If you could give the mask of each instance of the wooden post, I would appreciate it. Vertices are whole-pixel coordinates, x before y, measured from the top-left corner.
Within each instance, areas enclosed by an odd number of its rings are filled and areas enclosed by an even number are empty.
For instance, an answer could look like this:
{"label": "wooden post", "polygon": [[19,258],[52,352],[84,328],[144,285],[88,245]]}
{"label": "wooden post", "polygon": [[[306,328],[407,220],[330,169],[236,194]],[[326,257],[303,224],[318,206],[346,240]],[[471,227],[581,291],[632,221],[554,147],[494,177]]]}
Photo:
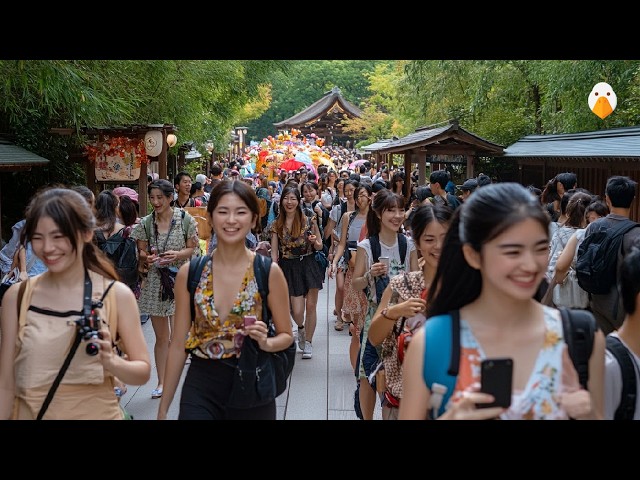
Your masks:
{"label": "wooden post", "polygon": [[473,155],[467,155],[467,172],[466,174],[467,178],[471,178],[475,176],[474,174],[474,170],[475,156]]}
{"label": "wooden post", "polygon": [[168,147],[166,139],[167,135],[166,131],[164,128],[162,131],[163,141],[162,150],[158,158],[159,165],[158,166],[158,173],[160,179],[167,179],[167,153]]}
{"label": "wooden post", "polygon": [[140,175],[138,182],[138,192],[139,216],[142,217],[147,215],[147,163],[141,160]]}

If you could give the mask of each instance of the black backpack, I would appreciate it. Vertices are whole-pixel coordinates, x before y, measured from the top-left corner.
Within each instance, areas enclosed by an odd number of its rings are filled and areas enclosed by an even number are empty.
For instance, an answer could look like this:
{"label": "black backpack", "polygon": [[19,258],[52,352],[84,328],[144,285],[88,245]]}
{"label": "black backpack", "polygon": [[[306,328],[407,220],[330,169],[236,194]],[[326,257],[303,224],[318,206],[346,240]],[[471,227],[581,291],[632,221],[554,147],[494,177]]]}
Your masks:
{"label": "black backpack", "polygon": [[598,220],[589,226],[586,236],[579,246],[575,270],[579,286],[588,293],[595,294],[607,294],[616,283],[617,275],[618,256],[622,247],[623,236],[632,229],[640,225],[630,220],[625,220],[612,224],[605,220]]}
{"label": "black backpack", "polygon": [[111,259],[122,282],[126,284],[133,289],[138,281],[138,261],[137,244],[135,240],[130,237],[126,226],[107,238],[105,237],[102,231],[95,231],[95,237],[97,246]]}
{"label": "black backpack", "polygon": [[[268,336],[275,336],[275,328],[272,319],[271,311],[268,306],[267,298],[269,291],[269,275],[272,259],[264,255],[256,254],[253,263],[253,267],[257,285],[262,301],[262,316],[263,320],[268,326]],[[276,387],[276,396],[282,394],[286,388],[288,380],[291,375],[295,363],[296,347],[295,340],[289,347],[284,350],[277,352],[271,352],[274,367]],[[195,322],[195,311],[194,298],[195,290],[200,280],[204,266],[212,257],[206,254],[205,256],[193,257],[190,262],[187,280],[187,286],[190,297],[190,304],[191,322]]]}
{"label": "black backpack", "polygon": [[[388,275],[375,277],[376,293],[377,302],[379,303],[386,288],[390,280],[390,276]],[[379,237],[377,234],[369,237],[372,255],[372,263],[378,263],[381,252],[381,247]],[[407,240],[405,235],[401,233],[397,234],[399,248],[399,252],[402,264],[404,264],[406,259],[407,245]],[[364,289],[366,291],[368,287]]]}
{"label": "black backpack", "polygon": [[613,354],[621,368],[622,378],[622,389],[620,402],[614,414],[614,420],[633,420],[635,414],[637,390],[636,381],[636,374],[632,355],[618,337],[607,334],[606,341],[606,349]]}

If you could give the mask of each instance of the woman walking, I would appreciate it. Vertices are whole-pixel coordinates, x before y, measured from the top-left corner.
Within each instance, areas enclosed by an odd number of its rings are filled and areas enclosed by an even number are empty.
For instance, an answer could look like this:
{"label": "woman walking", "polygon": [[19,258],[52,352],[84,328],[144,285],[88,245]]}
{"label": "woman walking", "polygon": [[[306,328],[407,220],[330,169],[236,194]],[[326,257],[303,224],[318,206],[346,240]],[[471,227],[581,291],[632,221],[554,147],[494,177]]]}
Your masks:
{"label": "woman walking", "polygon": [[271,254],[273,262],[278,262],[287,280],[290,298],[292,316],[298,328],[298,346],[303,352],[302,359],[312,359],[312,341],[317,321],[317,303],[319,291],[323,285],[325,272],[315,259],[315,252],[322,249],[323,245],[317,221],[317,216],[313,215],[309,218],[303,214],[301,207],[301,198],[300,191],[296,185],[288,185],[283,191],[280,202],[279,215],[273,225],[271,244]]}
{"label": "woman walking", "polygon": [[[352,283],[354,289],[368,289],[367,294],[368,304],[364,322],[360,335],[360,349],[356,375],[359,383],[359,396],[363,419],[372,419],[375,405],[376,393],[367,379],[372,374],[379,357],[377,349],[371,345],[367,346],[369,326],[380,301],[377,292],[393,276],[406,271],[415,271],[419,269],[417,254],[413,240],[399,232],[404,218],[404,200],[402,196],[385,189],[377,193],[369,210],[366,224],[369,237],[358,244]],[[379,245],[376,259],[373,255],[373,245]]]}
{"label": "woman walking", "polygon": [[140,310],[151,315],[151,320],[155,336],[154,354],[157,374],[157,385],[151,394],[151,398],[160,398],[163,393],[163,384],[167,354],[172,335],[175,305],[173,288],[177,269],[191,258],[195,248],[199,246],[195,219],[182,209],[170,207],[173,199],[174,188],[168,180],[159,179],[148,185],[148,196],[153,209],[152,213],[141,219],[134,229],[131,235],[137,242],[140,257],[148,270],[146,278],[142,285],[140,297],[138,301]]}
{"label": "woman walking", "polygon": [[[139,314],[134,295],[126,285],[118,281],[114,267],[92,242],[95,226],[93,211],[79,193],[65,188],[52,188],[43,191],[33,198],[27,210],[24,239],[32,245],[34,252],[44,263],[49,270],[11,287],[5,294],[1,321],[0,366],[0,419],[75,419],[112,420],[123,419],[123,414],[114,391],[114,376],[128,384],[139,385],[146,383],[150,375],[150,360],[139,320]],[[115,354],[115,346],[126,351],[126,357]],[[62,376],[59,385],[54,382],[61,372]],[[24,290],[19,301],[19,291],[21,284]]]}
{"label": "woman walking", "polygon": [[443,205],[427,205],[416,208],[411,225],[412,238],[423,260],[421,269],[417,271],[405,272],[392,278],[383,295],[370,326],[368,337],[372,345],[381,347],[381,356],[385,381],[382,417],[386,420],[398,418],[398,409],[402,396],[402,365],[406,349],[409,345],[411,334],[426,321],[426,296],[433,283],[445,236],[448,229],[452,214],[451,208]]}
{"label": "woman walking", "polygon": [[[549,218],[537,199],[523,185],[505,182],[485,186],[477,189],[455,214],[445,239],[444,246],[433,283],[438,287],[430,290],[427,300],[427,322],[413,336],[403,366],[403,395],[399,413],[399,419],[426,419],[431,411],[441,419],[602,419],[604,404],[604,337],[601,331],[595,331],[588,367],[588,391],[581,387],[576,370],[569,355],[559,310],[538,303],[533,297],[547,270],[549,238]],[[427,364],[425,341],[439,341],[428,336],[425,327],[446,319],[441,316],[459,313],[460,362],[457,377],[451,392],[440,390],[451,397],[432,404],[432,384],[427,384],[426,373],[433,364]],[[491,406],[477,407],[495,400],[492,395],[479,392],[481,360],[497,358],[511,359],[513,367],[510,407]]]}
{"label": "woman walking", "polygon": [[[275,329],[275,336],[267,336],[266,319],[262,318],[262,300],[254,273],[255,254],[245,246],[245,238],[259,219],[258,200],[252,188],[243,182],[221,182],[212,192],[206,209],[218,240],[217,247],[212,253],[210,261],[204,266],[192,299],[187,287],[189,264],[181,266],[176,279],[176,305],[175,338],[187,340],[172,342],[169,350],[165,380],[165,391],[158,408],[158,419],[165,419],[174,396],[189,352],[192,358],[181,391],[179,420],[227,420],[238,419],[259,420],[276,420],[275,400],[263,405],[245,409],[232,408],[227,404],[242,342],[248,341],[247,336],[256,341],[260,349],[270,352],[283,350],[292,344],[293,338],[289,316],[287,283],[278,265],[272,262],[269,274],[269,292],[267,300]],[[255,324],[245,323],[247,318],[255,318]],[[194,307],[195,318],[191,318],[191,307]]]}

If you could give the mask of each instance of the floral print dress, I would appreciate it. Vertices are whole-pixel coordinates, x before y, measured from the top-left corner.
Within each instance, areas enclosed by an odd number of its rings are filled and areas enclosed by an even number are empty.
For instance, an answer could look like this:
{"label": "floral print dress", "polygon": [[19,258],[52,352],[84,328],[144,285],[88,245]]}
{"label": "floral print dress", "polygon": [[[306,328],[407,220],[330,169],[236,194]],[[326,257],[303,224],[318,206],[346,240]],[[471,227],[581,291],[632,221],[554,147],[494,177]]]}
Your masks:
{"label": "floral print dress", "polygon": [[204,266],[200,280],[194,294],[195,312],[195,318],[185,343],[185,350],[189,353],[204,359],[212,359],[229,358],[237,355],[241,348],[245,337],[242,333],[245,315],[255,315],[258,320],[262,320],[262,301],[254,273],[253,262],[253,257],[245,273],[240,290],[237,294],[232,309],[224,322],[220,317],[216,309],[213,289],[212,266],[211,260]]}
{"label": "floral print dress", "polygon": [[[544,306],[544,318],[546,326],[545,336],[543,345],[536,359],[533,370],[524,389],[514,392],[510,408],[501,415],[500,419],[568,419],[567,415],[560,405],[560,396],[562,392],[562,372],[565,367],[573,368],[571,360],[563,361],[563,357],[568,355],[563,335],[562,323],[558,311],[548,306]],[[460,318],[461,334],[461,351],[460,368],[455,388],[450,400],[454,401],[462,396],[464,390],[474,383],[480,383],[480,363],[486,356],[479,345],[466,321]]]}
{"label": "floral print dress", "polygon": [[[162,300],[160,273],[156,265],[152,265],[149,269],[147,276],[142,284],[140,297],[138,301],[140,312],[149,314],[153,316],[167,316],[175,314],[175,303],[173,299]],[[159,251],[176,250],[181,250],[186,247],[185,234],[183,227],[182,210],[175,207],[172,219],[174,225],[168,233],[159,233],[156,242],[154,226],[148,233],[145,229],[144,220],[137,224],[131,233],[131,238],[148,242],[148,246],[155,246]],[[189,215],[189,225],[186,234],[186,238],[197,237],[196,220]],[[188,260],[179,260],[168,265],[174,267],[179,267]]]}

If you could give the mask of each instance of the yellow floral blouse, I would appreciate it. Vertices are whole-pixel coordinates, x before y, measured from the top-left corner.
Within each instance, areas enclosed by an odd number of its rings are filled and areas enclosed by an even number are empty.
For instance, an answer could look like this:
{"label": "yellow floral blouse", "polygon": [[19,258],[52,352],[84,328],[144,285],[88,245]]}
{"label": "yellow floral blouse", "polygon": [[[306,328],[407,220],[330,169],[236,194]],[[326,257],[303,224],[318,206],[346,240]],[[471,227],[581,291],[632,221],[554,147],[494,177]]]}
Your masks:
{"label": "yellow floral blouse", "polygon": [[228,358],[239,355],[245,337],[242,333],[245,315],[255,315],[258,320],[262,320],[262,302],[255,277],[252,260],[248,266],[244,276],[241,289],[237,295],[233,306],[227,318],[222,322],[216,309],[213,292],[212,271],[212,262],[208,262],[203,268],[202,275],[194,293],[195,317],[185,343],[185,351],[205,359],[213,359]]}

